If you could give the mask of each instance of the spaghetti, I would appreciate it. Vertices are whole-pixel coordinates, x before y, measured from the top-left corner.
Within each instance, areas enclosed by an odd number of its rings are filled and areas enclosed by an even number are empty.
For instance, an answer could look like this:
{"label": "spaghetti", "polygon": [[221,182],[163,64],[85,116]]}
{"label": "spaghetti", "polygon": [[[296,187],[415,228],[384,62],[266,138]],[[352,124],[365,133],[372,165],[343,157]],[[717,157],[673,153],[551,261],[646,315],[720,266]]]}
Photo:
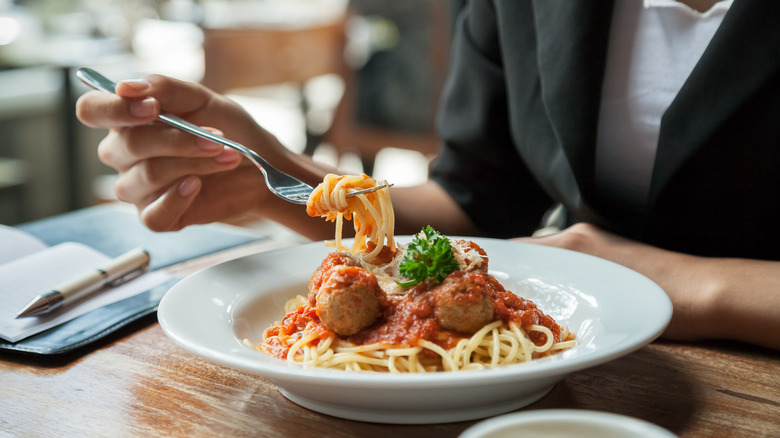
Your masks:
{"label": "spaghetti", "polygon": [[[329,173],[312,193],[307,203],[307,214],[314,217],[321,216],[336,224],[335,241],[328,243],[340,251],[346,250],[341,244],[343,219],[351,220],[354,215],[355,240],[349,252],[356,255],[363,253],[366,260],[374,260],[385,245],[393,252],[397,249],[393,238],[394,222],[394,214],[388,186],[370,193],[347,197],[349,193],[376,187],[378,182],[365,174],[340,176]],[[369,242],[373,244],[369,249]]]}
{"label": "spaghetti", "polygon": [[[410,245],[394,245],[392,206],[387,188],[368,194],[347,198],[346,193],[375,186],[377,182],[366,175],[354,176],[328,175],[312,194],[307,207],[308,214],[336,222],[336,251],[330,253],[311,277],[308,297],[299,296],[287,303],[284,318],[265,330],[263,340],[253,347],[271,356],[308,366],[346,370],[400,373],[454,371],[490,368],[525,362],[556,353],[576,345],[574,335],[531,302],[505,289],[488,271],[488,256],[475,242],[464,240],[452,241],[452,252],[458,266],[439,283],[429,280],[408,288],[397,285],[404,280],[398,268]],[[348,252],[341,244],[341,222],[352,217],[355,222],[356,242]]]}

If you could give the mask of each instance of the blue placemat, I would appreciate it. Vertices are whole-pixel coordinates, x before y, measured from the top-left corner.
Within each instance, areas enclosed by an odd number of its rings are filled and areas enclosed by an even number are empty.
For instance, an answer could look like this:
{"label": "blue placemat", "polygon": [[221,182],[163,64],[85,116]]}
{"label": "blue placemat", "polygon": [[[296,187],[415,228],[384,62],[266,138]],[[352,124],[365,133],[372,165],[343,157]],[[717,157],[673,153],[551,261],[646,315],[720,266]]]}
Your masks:
{"label": "blue placemat", "polygon": [[[268,238],[237,227],[220,224],[192,226],[180,231],[159,233],[147,229],[140,221],[134,211],[120,204],[109,204],[84,209],[21,225],[16,227],[37,237],[50,246],[65,242],[79,242],[92,247],[111,257],[115,257],[133,248],[142,247],[151,254],[150,270],[155,270],[229,248]],[[143,293],[95,310],[51,329],[14,343],[0,340],[0,350],[46,355],[66,353],[90,344],[138,319],[155,312],[163,296],[179,279],[175,278],[163,284]]]}
{"label": "blue placemat", "polygon": [[145,227],[140,221],[134,209],[128,208],[122,204],[104,204],[16,226],[20,229],[39,238],[50,246],[69,241],[79,242],[98,250],[111,257],[116,257],[136,247],[143,247],[151,254],[150,270],[155,270],[215,252],[266,238],[238,227],[221,224],[194,225],[177,232],[154,232]]}

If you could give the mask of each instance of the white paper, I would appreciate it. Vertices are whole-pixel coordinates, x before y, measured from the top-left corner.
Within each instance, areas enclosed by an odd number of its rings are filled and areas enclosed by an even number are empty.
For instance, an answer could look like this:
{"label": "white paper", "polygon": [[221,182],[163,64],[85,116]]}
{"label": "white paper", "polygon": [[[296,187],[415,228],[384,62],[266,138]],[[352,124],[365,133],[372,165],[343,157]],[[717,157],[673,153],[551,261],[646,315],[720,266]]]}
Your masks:
{"label": "white paper", "polygon": [[20,230],[6,225],[0,225],[0,265],[16,260],[47,248],[46,244],[38,238]]}
{"label": "white paper", "polygon": [[100,291],[82,300],[63,307],[54,313],[16,319],[18,312],[38,295],[47,293],[62,283],[90,270],[95,269],[111,260],[109,257],[83,244],[68,242],[44,249],[0,266],[0,337],[10,342],[15,342],[73,319],[90,311],[138,294],[163,283],[171,278],[170,274],[159,272],[147,273],[121,286]]}

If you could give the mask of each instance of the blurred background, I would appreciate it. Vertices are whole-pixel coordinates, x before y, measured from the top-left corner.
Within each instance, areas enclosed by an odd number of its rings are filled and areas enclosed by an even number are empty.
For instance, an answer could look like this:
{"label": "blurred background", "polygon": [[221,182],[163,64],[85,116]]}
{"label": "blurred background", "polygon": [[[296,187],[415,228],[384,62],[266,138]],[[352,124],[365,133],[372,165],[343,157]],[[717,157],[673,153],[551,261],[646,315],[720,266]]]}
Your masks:
{"label": "blurred background", "polygon": [[363,172],[402,186],[424,181],[438,142],[434,130],[434,116],[445,74],[452,21],[463,0],[14,0],[0,0],[0,224],[13,225],[112,200],[113,170],[99,163],[95,149],[107,132],[84,127],[75,118],[75,100],[88,89],[75,79],[75,70],[86,65],[117,81],[147,73],[158,73],[202,83],[236,100],[290,149],[339,166],[348,173]]}

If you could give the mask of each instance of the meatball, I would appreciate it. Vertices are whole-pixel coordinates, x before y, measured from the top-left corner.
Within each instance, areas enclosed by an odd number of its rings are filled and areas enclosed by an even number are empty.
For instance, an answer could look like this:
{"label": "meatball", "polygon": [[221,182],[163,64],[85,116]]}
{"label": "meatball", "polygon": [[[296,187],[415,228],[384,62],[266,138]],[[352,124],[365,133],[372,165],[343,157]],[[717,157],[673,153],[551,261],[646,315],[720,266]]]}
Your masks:
{"label": "meatball", "polygon": [[339,265],[331,268],[324,273],[322,283],[316,293],[316,312],[324,326],[338,335],[345,336],[352,335],[373,324],[381,314],[386,298],[378,283],[375,275],[364,269],[355,266]]}
{"label": "meatball", "polygon": [[349,254],[341,252],[330,252],[323,260],[318,268],[314,272],[311,277],[308,285],[309,289],[309,298],[313,303],[317,293],[317,292],[322,284],[327,271],[334,267],[343,265],[348,266],[357,266],[358,262]]}
{"label": "meatball", "polygon": [[494,320],[494,305],[492,297],[492,284],[489,280],[489,276],[482,271],[456,271],[451,274],[439,285],[430,291],[433,298],[436,319],[441,327],[447,329],[466,334],[472,334]]}

